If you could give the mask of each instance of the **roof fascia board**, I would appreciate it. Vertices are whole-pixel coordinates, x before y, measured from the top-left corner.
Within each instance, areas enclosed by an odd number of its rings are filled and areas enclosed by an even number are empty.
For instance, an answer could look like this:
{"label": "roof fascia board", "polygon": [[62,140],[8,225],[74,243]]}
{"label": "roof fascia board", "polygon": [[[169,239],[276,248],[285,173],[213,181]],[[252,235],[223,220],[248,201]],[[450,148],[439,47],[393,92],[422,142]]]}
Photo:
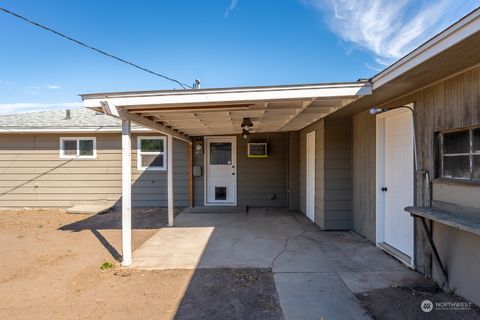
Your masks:
{"label": "roof fascia board", "polygon": [[382,86],[411,69],[467,38],[480,31],[480,9],[477,9],[433,38],[428,41],[412,52],[408,54],[392,65],[372,78],[372,85],[374,90]]}
{"label": "roof fascia board", "polygon": [[337,85],[330,84],[328,85],[308,86],[296,88],[291,88],[251,90],[235,90],[209,91],[190,91],[181,93],[173,92],[161,94],[135,95],[103,98],[99,97],[93,98],[83,97],[85,107],[90,108],[96,108],[101,107],[101,102],[105,101],[119,107],[127,107],[132,110],[136,107],[145,107],[152,106],[152,108],[159,105],[175,107],[181,105],[207,105],[220,104],[251,103],[257,101],[272,101],[295,100],[321,98],[342,97],[353,97],[367,95],[371,94],[371,84],[366,82]]}
{"label": "roof fascia board", "polygon": [[216,93],[239,92],[251,92],[274,91],[278,91],[285,90],[289,91],[293,90],[310,89],[333,87],[339,87],[362,86],[369,83],[368,81],[348,82],[306,84],[288,85],[266,86],[237,87],[219,88],[196,89],[174,90],[164,90],[142,91],[120,92],[81,94],[79,95],[84,99],[124,97],[152,96],[167,95],[178,95],[199,94]]}

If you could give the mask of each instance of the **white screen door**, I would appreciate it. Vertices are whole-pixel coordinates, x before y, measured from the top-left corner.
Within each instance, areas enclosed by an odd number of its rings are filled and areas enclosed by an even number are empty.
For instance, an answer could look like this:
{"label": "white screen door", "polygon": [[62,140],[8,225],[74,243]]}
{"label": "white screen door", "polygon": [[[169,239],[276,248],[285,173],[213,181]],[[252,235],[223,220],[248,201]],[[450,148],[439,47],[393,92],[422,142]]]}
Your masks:
{"label": "white screen door", "polygon": [[206,153],[206,204],[236,205],[236,137],[205,137]]}
{"label": "white screen door", "polygon": [[310,220],[315,221],[315,152],[316,154],[315,145],[315,131],[314,131],[307,134],[306,139],[306,215]]}
{"label": "white screen door", "polygon": [[385,143],[384,152],[384,185],[381,190],[384,195],[384,242],[390,246],[398,250],[411,258],[413,254],[413,219],[409,214],[404,211],[405,207],[413,205],[414,199],[414,162],[413,139],[413,129],[412,114],[407,110],[390,116],[386,116],[384,124]]}

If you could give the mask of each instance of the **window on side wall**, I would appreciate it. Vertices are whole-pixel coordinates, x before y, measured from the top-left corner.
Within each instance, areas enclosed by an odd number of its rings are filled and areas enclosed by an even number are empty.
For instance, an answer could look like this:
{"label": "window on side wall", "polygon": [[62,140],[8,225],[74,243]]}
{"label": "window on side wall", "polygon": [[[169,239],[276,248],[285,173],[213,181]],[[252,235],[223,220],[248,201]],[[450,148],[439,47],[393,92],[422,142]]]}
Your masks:
{"label": "window on side wall", "polygon": [[60,159],[96,159],[96,138],[92,137],[60,137]]}
{"label": "window on side wall", "polygon": [[480,128],[473,128],[441,133],[440,132],[439,141],[439,176],[442,178],[453,179],[461,181],[480,181]]}
{"label": "window on side wall", "polygon": [[166,138],[162,136],[145,136],[137,138],[137,170],[151,170],[162,171],[166,170],[167,153],[166,152]]}

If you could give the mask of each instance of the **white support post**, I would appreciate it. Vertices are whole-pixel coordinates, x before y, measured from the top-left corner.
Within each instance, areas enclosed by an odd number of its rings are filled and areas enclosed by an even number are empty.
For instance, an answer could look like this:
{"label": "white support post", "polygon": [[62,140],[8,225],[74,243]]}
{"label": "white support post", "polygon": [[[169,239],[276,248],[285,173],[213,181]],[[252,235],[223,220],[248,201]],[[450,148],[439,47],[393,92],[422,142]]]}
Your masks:
{"label": "white support post", "polygon": [[173,187],[173,139],[172,135],[167,135],[167,181],[168,179],[167,186],[168,209],[168,223],[169,227],[174,227],[174,210]]}
{"label": "white support post", "polygon": [[122,120],[122,253],[123,257],[122,262],[123,267],[131,265],[132,261],[131,234],[131,205],[132,207],[131,198],[131,122],[128,120]]}

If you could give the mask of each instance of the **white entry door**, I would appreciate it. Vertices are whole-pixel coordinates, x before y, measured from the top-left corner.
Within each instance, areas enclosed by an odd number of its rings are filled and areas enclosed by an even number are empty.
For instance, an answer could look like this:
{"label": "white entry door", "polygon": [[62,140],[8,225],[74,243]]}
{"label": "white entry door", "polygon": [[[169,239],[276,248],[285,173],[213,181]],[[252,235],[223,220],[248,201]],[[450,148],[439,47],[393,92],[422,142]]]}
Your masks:
{"label": "white entry door", "polygon": [[306,139],[306,215],[310,220],[315,221],[315,156],[316,152],[315,147],[315,131],[314,131],[307,134]]}
{"label": "white entry door", "polygon": [[205,137],[206,153],[205,165],[206,171],[205,175],[206,179],[206,190],[205,205],[236,205],[236,146],[236,137]]}
{"label": "white entry door", "polygon": [[414,205],[414,168],[413,123],[411,111],[406,110],[394,114],[390,116],[386,114],[384,120],[384,184],[380,187],[380,191],[384,196],[384,236],[383,241],[388,245],[399,251],[407,256],[412,260],[414,244],[413,227],[413,219],[408,213],[404,211],[405,207]]}

